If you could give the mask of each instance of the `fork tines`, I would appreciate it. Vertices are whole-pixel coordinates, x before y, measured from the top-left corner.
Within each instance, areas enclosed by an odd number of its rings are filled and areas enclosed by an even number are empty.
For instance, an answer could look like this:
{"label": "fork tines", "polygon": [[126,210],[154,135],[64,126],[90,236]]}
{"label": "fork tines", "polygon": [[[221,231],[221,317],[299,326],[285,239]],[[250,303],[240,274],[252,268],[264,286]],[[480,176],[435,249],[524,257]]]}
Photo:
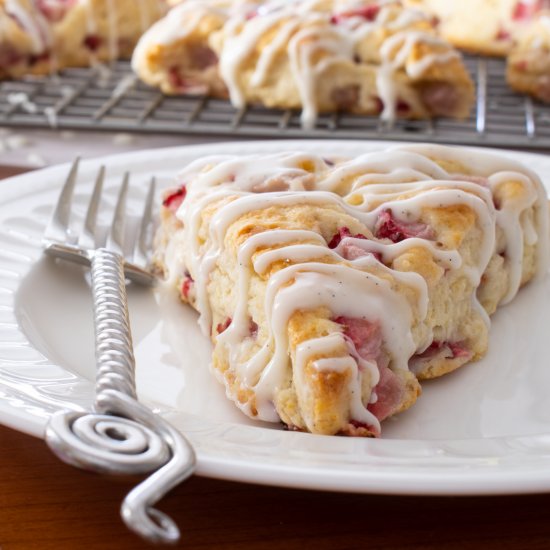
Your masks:
{"label": "fork tines", "polygon": [[99,226],[98,219],[103,191],[106,171],[103,165],[97,173],[94,187],[89,200],[83,226],[79,232],[74,232],[71,228],[71,216],[73,208],[74,191],[78,178],[79,161],[78,157],[73,163],[56,205],[51,219],[45,231],[44,238],[45,251],[51,255],[75,262],[89,264],[97,248],[106,248],[121,255],[125,261],[125,272],[128,278],[143,284],[153,284],[154,277],[149,270],[149,256],[152,246],[153,224],[153,212],[155,188],[155,177],[150,181],[140,217],[132,227],[128,222],[126,203],[130,177],[129,173],[125,173],[120,187],[112,220],[105,235],[105,229]]}

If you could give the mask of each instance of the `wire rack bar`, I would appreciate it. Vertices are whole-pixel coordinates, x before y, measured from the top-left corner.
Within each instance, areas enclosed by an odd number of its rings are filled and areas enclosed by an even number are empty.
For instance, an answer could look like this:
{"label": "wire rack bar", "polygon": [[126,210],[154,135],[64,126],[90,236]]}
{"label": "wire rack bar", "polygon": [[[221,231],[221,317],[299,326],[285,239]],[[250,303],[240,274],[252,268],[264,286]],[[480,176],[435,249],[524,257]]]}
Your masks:
{"label": "wire rack bar", "polygon": [[23,80],[0,82],[0,126],[94,130],[164,134],[210,134],[232,136],[280,138],[375,139],[419,141],[540,149],[550,148],[550,107],[510,91],[505,80],[505,64],[503,60],[467,56],[465,61],[476,83],[477,97],[475,112],[465,121],[446,119],[419,121],[398,120],[390,126],[377,118],[340,113],[320,116],[315,127],[311,129],[301,128],[299,111],[282,111],[253,106],[237,111],[228,102],[204,97],[167,97],[138,81],[133,75],[128,61],[115,62],[108,70],[104,67],[70,69],[49,77],[28,77]]}

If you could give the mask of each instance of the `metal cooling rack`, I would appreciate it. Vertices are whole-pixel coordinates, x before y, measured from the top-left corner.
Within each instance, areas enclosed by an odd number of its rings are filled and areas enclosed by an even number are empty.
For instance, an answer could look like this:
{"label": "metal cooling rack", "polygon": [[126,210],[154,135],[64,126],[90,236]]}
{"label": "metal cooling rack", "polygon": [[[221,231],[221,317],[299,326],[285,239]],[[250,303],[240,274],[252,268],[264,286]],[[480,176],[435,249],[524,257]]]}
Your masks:
{"label": "metal cooling rack", "polygon": [[43,78],[29,77],[23,80],[0,83],[0,126],[95,130],[165,134],[211,134],[237,136],[284,138],[378,139],[459,143],[494,146],[510,146],[525,148],[550,148],[550,108],[511,91],[505,81],[505,64],[503,60],[466,57],[466,63],[477,85],[477,104],[471,117],[465,121],[442,119],[434,121],[397,121],[392,127],[374,117],[340,114],[320,116],[314,129],[306,130],[300,127],[300,111],[282,111],[253,106],[238,112],[228,102],[204,97],[167,97],[141,83],[132,73],[128,62],[116,62],[108,71],[104,68],[71,69],[54,76]]}

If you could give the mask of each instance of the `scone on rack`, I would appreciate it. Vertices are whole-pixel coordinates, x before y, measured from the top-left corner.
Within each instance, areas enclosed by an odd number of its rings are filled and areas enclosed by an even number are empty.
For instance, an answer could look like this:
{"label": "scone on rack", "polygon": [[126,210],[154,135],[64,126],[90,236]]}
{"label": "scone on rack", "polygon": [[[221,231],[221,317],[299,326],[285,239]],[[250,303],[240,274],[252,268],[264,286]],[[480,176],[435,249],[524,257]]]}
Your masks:
{"label": "scone on rack", "polygon": [[53,41],[51,35],[47,19],[43,13],[36,9],[32,0],[22,0],[10,2],[6,0],[0,0],[0,79],[20,77],[29,72],[36,74],[47,74],[50,69],[50,59]]}
{"label": "scone on rack", "polygon": [[236,108],[256,103],[270,107],[302,109],[304,123],[312,126],[318,113],[344,111],[365,114],[378,114],[389,121],[397,117],[424,118],[435,116],[467,117],[473,102],[473,85],[458,52],[436,36],[431,19],[419,11],[405,8],[401,1],[329,0],[247,2],[208,0],[188,0],[175,8],[141,39],[133,58],[134,69],[145,82],[159,87],[166,93],[204,93],[219,97],[229,97]]}
{"label": "scone on rack", "polygon": [[62,67],[81,66],[97,61],[107,61],[123,58],[130,58],[137,42],[143,33],[156,21],[166,13],[167,7],[165,0],[98,0],[80,1],[76,0],[63,16],[53,21],[53,30],[58,58],[58,62]]}
{"label": "scone on rack", "polygon": [[203,94],[223,98],[227,97],[227,90],[218,71],[218,57],[209,44],[210,36],[221,29],[234,11],[250,9],[248,3],[235,0],[184,0],[174,7],[142,37],[137,46],[132,59],[133,68],[143,81],[152,86],[159,87],[165,94]]}
{"label": "scone on rack", "polygon": [[67,67],[82,66],[131,56],[133,49],[139,38],[150,25],[166,13],[167,6],[165,0],[75,0],[70,2],[63,0],[0,0],[0,78],[17,78],[27,74],[45,74]]}
{"label": "scone on rack", "polygon": [[550,2],[546,0],[463,0],[459,1],[441,0],[406,0],[407,4],[423,10],[437,18],[439,34],[455,46],[474,53],[486,55],[507,56],[521,38],[522,34],[531,27],[533,21],[539,12],[550,7]]}
{"label": "scone on rack", "polygon": [[157,239],[156,264],[184,300],[200,312],[200,325],[214,344],[213,365],[229,396],[249,416],[316,433],[379,436],[381,420],[411,407],[421,391],[417,379],[440,376],[486,353],[489,317],[499,303],[511,300],[521,285],[548,268],[548,207],[539,178],[517,164],[480,153],[464,153],[442,147],[410,147],[375,153],[337,162],[308,154],[294,153],[245,157],[210,157],[191,164],[179,177],[179,186],[165,196],[162,212],[162,226]]}
{"label": "scone on rack", "polygon": [[550,103],[550,10],[538,17],[533,25],[511,52],[507,64],[507,80],[509,85],[517,91],[528,94],[543,102]]}

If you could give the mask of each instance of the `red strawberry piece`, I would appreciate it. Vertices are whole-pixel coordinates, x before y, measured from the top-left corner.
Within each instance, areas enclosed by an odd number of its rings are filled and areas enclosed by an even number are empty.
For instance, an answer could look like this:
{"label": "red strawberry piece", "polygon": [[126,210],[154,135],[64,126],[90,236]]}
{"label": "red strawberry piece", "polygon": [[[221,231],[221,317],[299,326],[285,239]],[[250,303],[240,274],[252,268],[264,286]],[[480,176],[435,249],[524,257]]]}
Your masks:
{"label": "red strawberry piece", "polygon": [[522,60],[515,63],[514,64],[514,69],[520,72],[525,72],[528,68],[528,64],[526,60]]}
{"label": "red strawberry piece", "polygon": [[497,41],[506,41],[511,39],[511,35],[510,32],[505,29],[501,27],[498,31],[495,37]]}
{"label": "red strawberry piece", "polygon": [[173,88],[179,89],[183,88],[183,80],[181,76],[180,71],[178,67],[171,67],[168,71],[168,76],[170,84]]}
{"label": "red strawberry piece", "polygon": [[456,86],[450,83],[438,81],[424,83],[420,88],[420,96],[423,103],[432,115],[439,116],[452,116],[456,111],[460,104],[460,97],[458,92]]}
{"label": "red strawberry piece", "polygon": [[358,354],[366,361],[376,361],[380,354],[382,343],[382,331],[379,323],[369,321],[365,319],[340,316],[333,320],[342,326],[344,331],[344,335],[352,341]]}
{"label": "red strawberry piece", "polygon": [[259,329],[258,325],[254,320],[250,319],[249,324],[249,328],[250,336],[255,339],[258,335],[258,331]]}
{"label": "red strawberry piece", "polygon": [[202,70],[215,65],[218,63],[218,57],[214,51],[210,48],[206,46],[198,45],[194,45],[189,47],[188,53],[192,69]]}
{"label": "red strawberry piece", "polygon": [[28,60],[29,66],[33,66],[43,62],[47,62],[50,60],[50,56],[49,52],[46,52],[39,55],[34,55],[30,56]]}
{"label": "red strawberry piece", "polygon": [[72,8],[76,1],[77,0],[36,0],[37,7],[46,18],[51,22],[56,23],[62,20],[70,9]]}
{"label": "red strawberry piece", "polygon": [[341,246],[340,252],[341,256],[345,259],[351,261],[367,256],[371,255],[379,261],[382,262],[382,257],[380,253],[376,252],[371,252],[364,249],[359,246],[352,244],[345,244]]}
{"label": "red strawberry piece", "polygon": [[450,342],[448,345],[453,355],[453,359],[454,358],[472,357],[472,352],[468,349],[460,342],[456,343]]}
{"label": "red strawberry piece", "polygon": [[522,0],[517,3],[514,9],[512,16],[513,19],[519,21],[524,21],[532,19],[536,14],[544,8],[550,7],[550,2],[547,0],[525,1]]}
{"label": "red strawberry piece", "polygon": [[360,8],[343,12],[336,14],[331,17],[331,24],[338,24],[342,21],[354,17],[360,17],[366,20],[371,22],[376,19],[380,10],[380,6],[373,4],[375,5],[370,5]]}
{"label": "red strawberry piece", "polygon": [[170,193],[164,198],[163,202],[163,206],[168,209],[175,214],[181,205],[184,200],[186,196],[186,188],[185,184],[176,190]]}
{"label": "red strawberry piece", "polygon": [[0,66],[7,67],[11,67],[19,64],[23,62],[25,58],[25,56],[10,45],[6,44],[0,44]]}
{"label": "red strawberry piece", "polygon": [[378,400],[374,403],[370,403],[367,408],[372,413],[381,421],[394,413],[402,402],[404,390],[404,383],[396,374],[387,367],[384,367],[380,369],[380,381],[374,389]]}
{"label": "red strawberry piece", "polygon": [[179,67],[175,66],[168,69],[168,79],[171,86],[180,93],[195,95],[204,94],[208,92],[208,87],[206,84],[202,83],[195,79],[189,78],[185,78],[181,73]]}
{"label": "red strawberry piece", "polygon": [[410,112],[411,111],[411,107],[408,103],[403,100],[399,99],[397,102],[396,107],[397,112],[401,114],[406,114]]}
{"label": "red strawberry piece", "polygon": [[328,244],[329,248],[333,249],[337,247],[344,238],[352,237],[350,238],[368,239],[364,234],[358,234],[352,235],[348,227],[341,227],[338,231],[332,238]]}
{"label": "red strawberry piece", "polygon": [[433,238],[433,230],[427,225],[419,222],[417,223],[403,222],[394,218],[391,209],[386,209],[380,212],[375,228],[375,236],[381,239],[384,238],[390,239],[392,242],[397,243],[409,238],[415,237],[427,239]]}
{"label": "red strawberry piece", "polygon": [[382,112],[384,109],[384,103],[380,97],[376,96],[373,99],[374,103],[376,104],[375,111],[378,114],[382,113]]}
{"label": "red strawberry piece", "polygon": [[194,283],[194,281],[192,277],[191,277],[189,273],[186,273],[184,279],[182,283],[181,292],[184,297],[187,298],[189,297],[189,293]]}
{"label": "red strawberry piece", "polygon": [[85,37],[83,42],[86,48],[93,52],[96,52],[101,47],[102,43],[102,41],[100,37],[96,35],[89,35]]}
{"label": "red strawberry piece", "polygon": [[219,323],[216,328],[217,334],[220,334],[224,332],[230,325],[232,321],[232,320],[229,316],[223,323]]}
{"label": "red strawberry piece", "polygon": [[[404,389],[404,385],[401,379],[387,367],[381,366],[379,361],[383,339],[381,327],[378,322],[372,322],[364,319],[341,316],[333,319],[344,328],[344,335],[352,341],[359,356],[366,361],[376,362],[380,373],[380,379],[374,390],[378,401],[369,404],[367,408],[381,421],[396,410],[402,401]],[[354,426],[361,427],[351,421]]]}
{"label": "red strawberry piece", "polygon": [[[343,258],[352,261],[358,258],[370,255],[374,256],[378,261],[382,262],[382,255],[378,252],[371,252],[364,249],[363,248],[352,243],[344,243],[339,252]],[[333,236],[329,243],[329,248],[333,249],[339,246],[342,240],[346,238],[353,238],[367,240],[369,239],[363,234],[358,234],[352,235],[350,231],[346,226],[339,229],[338,233]]]}

